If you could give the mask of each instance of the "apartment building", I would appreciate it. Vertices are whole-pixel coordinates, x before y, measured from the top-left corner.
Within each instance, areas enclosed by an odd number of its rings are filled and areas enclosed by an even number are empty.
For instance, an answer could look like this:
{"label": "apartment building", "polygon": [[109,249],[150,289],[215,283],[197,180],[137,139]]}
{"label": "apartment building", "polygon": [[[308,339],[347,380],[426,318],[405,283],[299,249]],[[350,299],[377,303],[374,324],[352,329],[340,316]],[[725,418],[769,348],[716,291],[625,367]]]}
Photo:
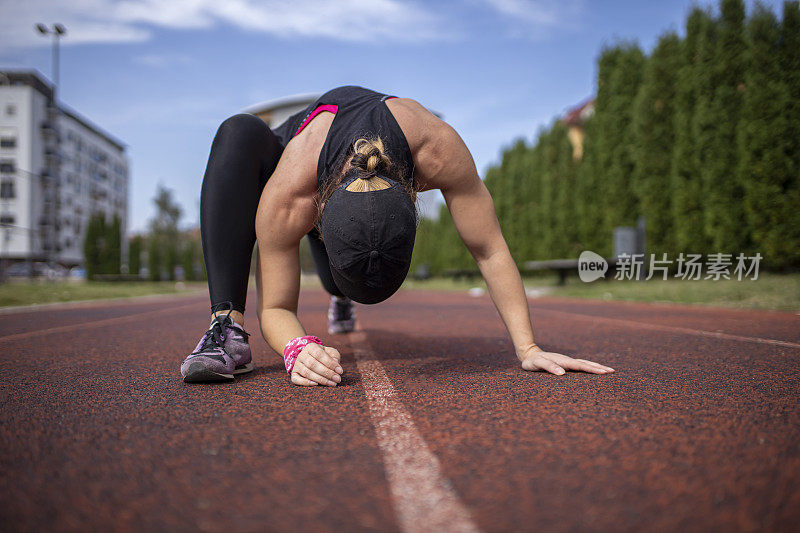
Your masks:
{"label": "apartment building", "polygon": [[83,265],[83,242],[89,217],[94,213],[103,213],[109,222],[115,214],[121,218],[123,237],[127,230],[129,165],[124,144],[61,102],[53,104],[53,88],[38,71],[0,71],[0,259],[12,261],[52,261],[67,267]]}

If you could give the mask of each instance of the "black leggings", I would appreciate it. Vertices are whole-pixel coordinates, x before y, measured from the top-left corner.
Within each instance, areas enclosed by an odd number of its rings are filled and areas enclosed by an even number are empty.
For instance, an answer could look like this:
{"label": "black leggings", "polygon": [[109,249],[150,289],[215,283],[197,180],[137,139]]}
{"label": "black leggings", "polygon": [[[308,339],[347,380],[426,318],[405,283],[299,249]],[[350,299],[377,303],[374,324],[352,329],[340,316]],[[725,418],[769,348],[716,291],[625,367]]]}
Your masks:
{"label": "black leggings", "polygon": [[[255,219],[261,193],[267,181],[274,171],[284,148],[279,139],[261,119],[249,114],[237,114],[225,120],[220,126],[213,141],[201,191],[200,218],[203,253],[207,272],[212,312],[225,308],[227,302],[232,302],[234,310],[244,313],[252,252],[256,240]],[[343,296],[332,278],[326,250],[315,229],[307,235],[316,269],[324,287],[331,295]]]}

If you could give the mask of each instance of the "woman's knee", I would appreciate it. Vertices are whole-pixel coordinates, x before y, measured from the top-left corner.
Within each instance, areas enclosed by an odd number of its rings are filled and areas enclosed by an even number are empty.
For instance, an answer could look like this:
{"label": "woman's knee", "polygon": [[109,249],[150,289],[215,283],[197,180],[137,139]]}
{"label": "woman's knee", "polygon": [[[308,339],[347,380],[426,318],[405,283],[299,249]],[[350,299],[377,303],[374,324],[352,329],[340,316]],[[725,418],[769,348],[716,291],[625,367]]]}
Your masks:
{"label": "woman's knee", "polygon": [[233,139],[239,142],[244,142],[248,140],[258,141],[267,138],[273,137],[274,135],[266,124],[259,118],[253,115],[241,113],[232,116],[224,120],[220,125],[217,131],[217,138]]}

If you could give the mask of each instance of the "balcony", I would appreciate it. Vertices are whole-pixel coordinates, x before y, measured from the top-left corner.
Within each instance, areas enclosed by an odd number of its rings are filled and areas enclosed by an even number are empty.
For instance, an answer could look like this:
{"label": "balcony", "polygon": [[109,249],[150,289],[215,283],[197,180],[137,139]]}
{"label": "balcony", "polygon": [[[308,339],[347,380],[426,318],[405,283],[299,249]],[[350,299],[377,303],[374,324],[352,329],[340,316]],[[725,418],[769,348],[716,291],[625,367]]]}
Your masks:
{"label": "balcony", "polygon": [[41,132],[46,141],[60,143],[62,138],[57,127],[54,122],[50,121],[43,121],[40,126]]}

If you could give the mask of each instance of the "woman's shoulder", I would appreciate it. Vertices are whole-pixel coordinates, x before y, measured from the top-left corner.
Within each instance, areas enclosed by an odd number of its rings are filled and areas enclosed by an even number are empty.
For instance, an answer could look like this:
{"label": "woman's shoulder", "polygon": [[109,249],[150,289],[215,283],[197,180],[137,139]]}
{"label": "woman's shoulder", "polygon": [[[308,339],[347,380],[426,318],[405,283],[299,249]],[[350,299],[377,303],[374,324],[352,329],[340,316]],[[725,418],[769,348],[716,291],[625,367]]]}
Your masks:
{"label": "woman's shoulder", "polygon": [[420,190],[436,189],[441,187],[434,177],[438,175],[440,170],[452,151],[454,138],[458,136],[452,127],[415,100],[408,98],[397,98],[386,101],[387,106],[397,121],[405,136],[412,154],[415,168],[415,179],[419,182]]}
{"label": "woman's shoulder", "polygon": [[393,98],[386,100],[386,105],[402,130],[413,154],[422,149],[436,137],[439,130],[447,124],[414,99],[408,98]]}

